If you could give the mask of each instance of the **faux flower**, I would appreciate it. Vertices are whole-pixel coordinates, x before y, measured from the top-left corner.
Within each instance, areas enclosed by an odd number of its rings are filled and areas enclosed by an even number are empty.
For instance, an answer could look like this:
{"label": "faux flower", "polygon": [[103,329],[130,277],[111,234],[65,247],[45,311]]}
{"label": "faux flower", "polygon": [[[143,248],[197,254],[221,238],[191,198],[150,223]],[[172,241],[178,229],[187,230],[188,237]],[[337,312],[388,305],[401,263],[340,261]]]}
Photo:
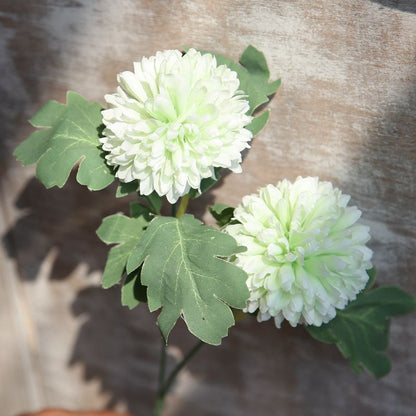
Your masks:
{"label": "faux flower", "polygon": [[116,93],[104,97],[110,107],[102,112],[105,126],[101,140],[103,150],[107,152],[106,160],[109,165],[117,167],[116,175],[123,183],[139,179],[141,195],[148,195],[154,191],[161,196],[166,196],[170,203],[174,203],[191,189],[199,189],[202,179],[215,176],[214,167],[227,168],[235,172],[240,172],[241,153],[248,145],[253,135],[245,127],[253,119],[246,114],[249,109],[249,104],[239,87],[237,74],[224,65],[218,66],[214,56],[191,49],[184,56],[179,50],[168,50],[134,63],[134,72],[125,71],[118,75],[119,86]]}
{"label": "faux flower", "polygon": [[293,327],[300,323],[319,326],[335,317],[337,309],[343,309],[365,286],[368,280],[367,269],[372,267],[371,260],[372,252],[365,244],[370,239],[368,227],[357,223],[362,213],[354,206],[347,206],[351,196],[343,194],[329,182],[324,182],[312,177],[298,177],[294,183],[287,180],[280,181],[277,186],[269,185],[259,190],[258,194],[244,196],[241,205],[236,208],[234,215],[239,224],[229,225],[225,230],[236,239],[239,244],[247,247],[247,251],[237,254],[235,261],[248,275],[247,284],[250,294],[246,310],[251,313],[258,310],[257,319],[262,322],[273,317],[277,328],[285,318]]}

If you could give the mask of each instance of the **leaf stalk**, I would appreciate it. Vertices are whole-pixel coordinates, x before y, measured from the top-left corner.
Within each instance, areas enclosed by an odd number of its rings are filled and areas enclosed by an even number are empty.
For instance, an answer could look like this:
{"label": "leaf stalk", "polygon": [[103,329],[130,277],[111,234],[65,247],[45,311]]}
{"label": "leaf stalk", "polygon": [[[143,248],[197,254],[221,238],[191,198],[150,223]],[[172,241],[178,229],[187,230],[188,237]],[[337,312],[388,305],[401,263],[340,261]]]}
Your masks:
{"label": "leaf stalk", "polygon": [[189,199],[189,194],[185,194],[181,199],[179,207],[176,214],[176,218],[180,218],[186,211],[188,205]]}
{"label": "leaf stalk", "polygon": [[156,402],[154,410],[153,416],[161,416],[164,406],[165,397],[169,391],[175,380],[180,372],[205,343],[203,341],[199,340],[194,346],[175,367],[165,381],[166,370],[167,348],[166,342],[162,335],[162,343],[160,359],[160,363],[158,381],[158,389]]}

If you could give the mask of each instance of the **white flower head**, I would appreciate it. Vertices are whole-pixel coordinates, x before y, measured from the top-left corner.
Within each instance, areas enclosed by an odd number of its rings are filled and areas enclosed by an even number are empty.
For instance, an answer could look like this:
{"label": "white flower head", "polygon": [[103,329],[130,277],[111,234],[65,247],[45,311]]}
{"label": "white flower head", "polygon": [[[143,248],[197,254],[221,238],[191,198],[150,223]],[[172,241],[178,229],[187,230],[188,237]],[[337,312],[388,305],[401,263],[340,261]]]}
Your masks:
{"label": "white flower head", "polygon": [[117,167],[116,175],[123,183],[139,179],[141,195],[148,195],[154,191],[161,196],[166,196],[170,203],[174,203],[191,189],[199,189],[202,178],[214,177],[214,167],[227,168],[235,172],[240,172],[241,152],[247,147],[253,133],[244,128],[253,119],[246,114],[249,109],[249,104],[239,87],[237,74],[224,65],[217,66],[216,58],[208,53],[204,55],[191,48],[184,56],[179,50],[168,50],[134,63],[134,72],[125,71],[118,75],[119,86],[116,93],[104,96],[110,108],[102,111],[105,128],[101,140],[103,150],[107,152],[106,160],[109,165]]}
{"label": "white flower head", "polygon": [[250,294],[246,310],[251,313],[258,310],[257,319],[263,321],[274,318],[277,328],[285,318],[293,327],[300,323],[319,326],[335,317],[336,309],[343,309],[365,287],[368,277],[366,270],[372,267],[371,261],[372,251],[364,245],[370,239],[368,227],[357,223],[361,213],[355,206],[347,207],[350,197],[342,193],[329,182],[324,182],[312,177],[298,177],[294,183],[284,180],[275,186],[269,185],[259,190],[259,194],[244,197],[241,205],[236,208],[234,216],[241,223],[227,226],[226,231],[236,239],[239,244],[247,247],[247,251],[236,255],[235,263],[248,273],[247,284]]}

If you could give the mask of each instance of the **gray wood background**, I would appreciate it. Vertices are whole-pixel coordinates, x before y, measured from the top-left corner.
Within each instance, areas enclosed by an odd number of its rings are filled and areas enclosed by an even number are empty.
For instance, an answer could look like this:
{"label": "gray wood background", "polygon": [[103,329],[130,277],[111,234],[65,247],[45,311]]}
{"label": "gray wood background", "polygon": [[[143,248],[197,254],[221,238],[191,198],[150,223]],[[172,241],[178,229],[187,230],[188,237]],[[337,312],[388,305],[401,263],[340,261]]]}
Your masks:
{"label": "gray wood background", "polygon": [[[74,90],[93,100],[103,101],[103,95],[116,89],[116,73],[132,67],[132,62],[161,50],[187,45],[215,51],[237,59],[249,43],[265,52],[273,78],[282,77],[282,86],[271,105],[271,121],[256,139],[244,162],[242,175],[230,174],[203,200],[192,204],[192,211],[211,223],[203,204],[218,201],[235,205],[243,196],[266,184],[301,175],[315,175],[334,182],[360,206],[366,223],[371,226],[374,262],[379,272],[379,283],[398,285],[416,296],[415,263],[416,235],[415,205],[416,141],[416,1],[324,0],[222,1],[112,0],[0,0],[0,114],[2,150],[0,154],[0,230],[2,237],[0,260],[0,415],[8,416],[50,405],[76,409],[114,408],[129,411],[134,415],[149,415],[154,397],[160,343],[154,317],[143,306],[132,312],[120,307],[119,288],[103,291],[98,285],[108,249],[96,239],[95,232],[103,215],[126,210],[127,201],[113,199],[113,188],[93,194],[77,185],[73,177],[64,189],[47,190],[33,177],[34,169],[20,167],[10,153],[32,130],[26,120],[48,99],[64,100],[66,90]],[[271,322],[259,324],[249,318],[238,325],[220,347],[208,347],[187,367],[170,395],[164,416],[273,415],[414,415],[416,411],[416,323],[414,314],[393,320],[389,350],[394,370],[386,377],[377,381],[367,374],[355,375],[335,347],[314,342],[302,328],[276,330]],[[170,366],[195,342],[180,324],[171,338]]]}

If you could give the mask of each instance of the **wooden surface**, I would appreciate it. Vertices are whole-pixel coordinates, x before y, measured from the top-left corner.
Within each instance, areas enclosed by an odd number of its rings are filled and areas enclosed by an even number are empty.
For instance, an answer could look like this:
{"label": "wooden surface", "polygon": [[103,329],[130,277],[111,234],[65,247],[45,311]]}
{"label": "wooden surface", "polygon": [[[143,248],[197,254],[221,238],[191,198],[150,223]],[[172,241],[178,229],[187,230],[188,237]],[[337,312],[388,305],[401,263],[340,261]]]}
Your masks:
{"label": "wooden surface", "polygon": [[[243,175],[230,174],[202,201],[192,203],[192,211],[209,222],[203,203],[222,202],[237,205],[242,197],[264,185],[300,175],[317,175],[338,185],[362,209],[365,222],[371,226],[374,263],[379,272],[379,283],[397,285],[416,295],[415,264],[416,236],[415,201],[416,145],[416,3],[412,1],[313,0],[293,1],[175,1],[1,0],[0,5],[0,108],[2,151],[0,155],[1,202],[0,231],[3,237],[0,252],[0,415],[10,416],[47,407],[87,410],[109,408],[129,411],[134,415],[149,415],[154,398],[159,348],[155,318],[142,306],[131,312],[120,306],[119,289],[103,290],[98,286],[107,251],[94,234],[102,216],[126,209],[127,201],[113,199],[114,187],[94,194],[78,186],[73,177],[64,189],[45,190],[33,177],[33,169],[17,165],[10,153],[32,130],[26,121],[48,99],[64,100],[66,90],[75,90],[90,99],[102,102],[104,94],[115,90],[117,72],[132,68],[132,62],[161,50],[185,45],[215,51],[237,59],[247,45],[252,43],[266,54],[273,78],[282,77],[282,86],[271,105],[272,113],[268,126],[255,140],[243,164]],[[238,325],[220,347],[208,347],[187,367],[169,398],[165,416],[304,415],[415,415],[416,404],[416,314],[393,320],[390,353],[394,370],[378,382],[366,374],[355,376],[335,347],[313,341],[302,328],[276,330],[271,322],[259,324],[249,318]],[[171,338],[170,366],[194,343],[180,324]]]}

